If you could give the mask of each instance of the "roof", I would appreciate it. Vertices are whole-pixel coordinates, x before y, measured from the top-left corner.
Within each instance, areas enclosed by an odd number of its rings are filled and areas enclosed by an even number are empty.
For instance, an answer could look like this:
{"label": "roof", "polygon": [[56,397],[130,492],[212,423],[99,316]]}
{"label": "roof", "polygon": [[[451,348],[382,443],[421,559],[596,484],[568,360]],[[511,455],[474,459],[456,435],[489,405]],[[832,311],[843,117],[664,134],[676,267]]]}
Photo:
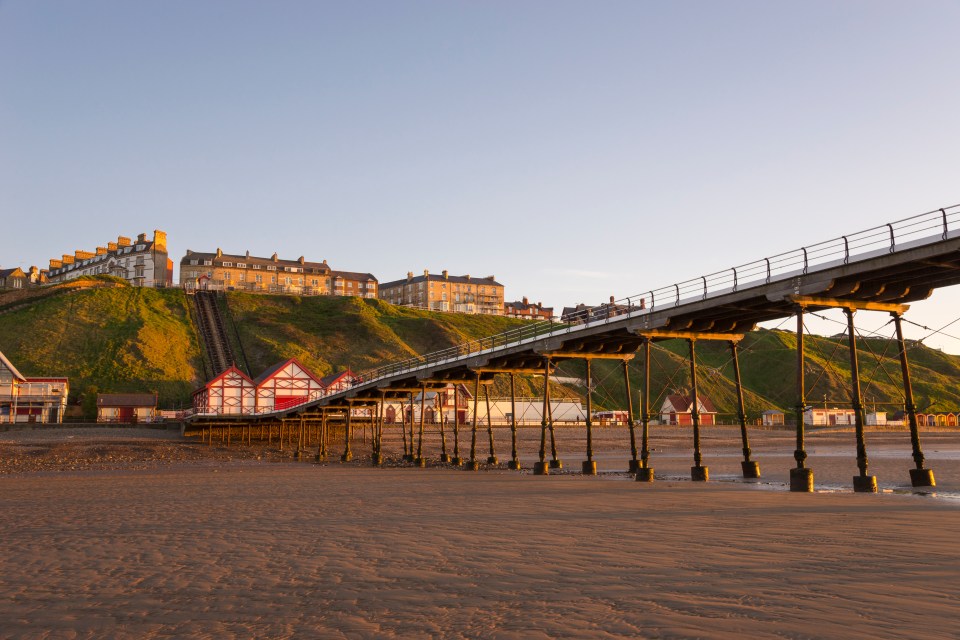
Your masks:
{"label": "roof", "polygon": [[12,373],[15,378],[21,381],[26,381],[26,379],[8,359],[4,355],[1,351],[0,354],[0,364],[7,368]]}
{"label": "roof", "polygon": [[301,363],[295,358],[290,358],[272,366],[260,374],[257,378],[253,380],[254,384],[258,386],[291,363],[295,364],[311,378],[319,384],[323,386],[323,382]]}
{"label": "roof", "polygon": [[325,387],[328,387],[337,382],[344,377],[347,376],[358,378],[350,369],[330,374],[320,379],[320,383]]}
{"label": "roof", "polygon": [[236,373],[252,385],[253,385],[253,380],[247,375],[233,364],[232,365],[199,388],[192,393],[195,395],[206,389],[210,388],[215,383],[231,373]]}
{"label": "roof", "polygon": [[352,272],[336,270],[331,271],[331,276],[335,278],[340,277],[349,280],[364,280],[377,282],[377,278],[370,273]]}
{"label": "roof", "polygon": [[406,278],[386,283],[381,283],[380,289],[407,284],[411,284],[429,281],[448,282],[462,284],[470,284],[504,286],[495,280],[493,276],[482,278],[474,278],[466,275],[462,276],[457,276],[449,275],[445,277],[441,274],[431,274],[427,275],[421,275],[408,279]]}
{"label": "roof", "polygon": [[[678,412],[687,412],[691,411],[692,403],[692,397],[681,394],[669,394],[666,399]],[[707,397],[703,395],[698,395],[698,399],[705,412],[710,413],[717,413],[716,409],[711,400]]]}
{"label": "roof", "polygon": [[218,256],[217,252],[198,252],[190,251],[181,259],[180,264],[189,266],[191,260],[210,260],[216,265],[226,262],[238,262],[250,265],[273,266],[304,267],[329,272],[331,268],[325,262],[321,263],[295,260],[279,259],[275,260],[270,257],[261,257],[249,255],[238,255],[222,253]]}
{"label": "roof", "polygon": [[771,409],[763,411],[761,415],[784,415],[784,412],[780,410],[774,409]]}
{"label": "roof", "polygon": [[121,393],[117,394],[97,394],[97,407],[155,407],[157,403],[157,395],[150,393]]}
{"label": "roof", "polygon": [[0,269],[0,278],[4,278],[12,276],[18,275],[17,272],[19,272],[19,276],[24,277],[26,276],[26,273],[22,271],[23,270],[18,267],[7,269]]}

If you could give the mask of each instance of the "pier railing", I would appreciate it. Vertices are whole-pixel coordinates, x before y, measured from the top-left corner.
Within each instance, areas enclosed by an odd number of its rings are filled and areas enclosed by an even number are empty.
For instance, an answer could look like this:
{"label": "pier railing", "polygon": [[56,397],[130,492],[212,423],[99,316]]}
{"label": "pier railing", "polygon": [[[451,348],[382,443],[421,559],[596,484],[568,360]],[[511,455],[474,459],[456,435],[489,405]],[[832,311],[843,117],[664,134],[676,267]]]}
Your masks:
{"label": "pier railing", "polygon": [[578,330],[628,316],[641,316],[663,308],[706,299],[754,286],[785,280],[817,270],[830,268],[949,239],[960,236],[960,203],[766,258],[681,282],[650,290],[564,316],[561,322],[550,321],[534,322],[499,334],[464,342],[452,347],[381,366],[360,374],[361,384],[419,370],[466,356],[488,352]]}

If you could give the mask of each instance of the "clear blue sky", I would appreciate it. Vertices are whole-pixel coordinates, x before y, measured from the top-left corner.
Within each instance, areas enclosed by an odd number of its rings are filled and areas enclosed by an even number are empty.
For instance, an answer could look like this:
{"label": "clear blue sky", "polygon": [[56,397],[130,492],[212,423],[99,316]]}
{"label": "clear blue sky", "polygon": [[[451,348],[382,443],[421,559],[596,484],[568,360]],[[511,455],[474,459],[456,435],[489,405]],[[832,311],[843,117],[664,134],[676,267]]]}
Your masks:
{"label": "clear blue sky", "polygon": [[[166,230],[175,263],[189,249],[327,259],[334,268],[374,273],[383,282],[425,269],[499,278],[509,300],[525,296],[557,307],[630,295],[960,201],[960,39],[960,3],[953,1],[625,1],[382,2],[92,1],[0,0],[0,266],[46,266],[48,258],[158,228]],[[913,308],[909,317],[935,328],[960,316],[960,293],[947,289]],[[960,353],[960,339],[932,338],[930,344]],[[842,327],[826,324],[815,329],[833,334]]]}

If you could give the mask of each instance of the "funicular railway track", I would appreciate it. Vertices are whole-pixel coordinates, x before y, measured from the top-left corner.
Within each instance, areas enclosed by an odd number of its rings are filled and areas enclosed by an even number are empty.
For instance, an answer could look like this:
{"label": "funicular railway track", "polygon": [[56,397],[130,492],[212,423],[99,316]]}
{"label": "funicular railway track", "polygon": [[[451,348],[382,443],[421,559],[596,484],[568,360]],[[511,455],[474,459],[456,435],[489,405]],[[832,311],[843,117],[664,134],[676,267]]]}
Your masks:
{"label": "funicular railway track", "polygon": [[211,375],[216,375],[227,369],[234,362],[234,358],[217,305],[215,292],[197,291],[194,296],[195,305],[199,326],[199,330],[210,362],[214,370]]}

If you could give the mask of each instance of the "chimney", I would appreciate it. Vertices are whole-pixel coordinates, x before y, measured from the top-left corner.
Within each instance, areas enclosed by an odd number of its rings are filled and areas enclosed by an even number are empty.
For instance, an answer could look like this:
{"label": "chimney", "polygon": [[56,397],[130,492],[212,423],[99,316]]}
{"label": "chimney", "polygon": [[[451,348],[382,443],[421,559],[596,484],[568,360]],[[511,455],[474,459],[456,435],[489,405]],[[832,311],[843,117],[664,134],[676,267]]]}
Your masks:
{"label": "chimney", "polygon": [[166,241],[167,240],[166,233],[163,231],[155,229],[153,242],[155,250],[166,252]]}
{"label": "chimney", "polygon": [[447,270],[443,270],[442,273],[442,275],[444,279],[448,279],[448,272]]}
{"label": "chimney", "polygon": [[52,270],[61,268],[63,266],[63,262],[61,260],[51,259],[49,261],[49,269]]}
{"label": "chimney", "polygon": [[538,301],[537,303],[537,307],[538,309],[542,309],[542,302]]}
{"label": "chimney", "polygon": [[465,275],[466,280],[470,281],[471,280],[471,276],[468,274]]}
{"label": "chimney", "polygon": [[408,282],[412,280],[413,278],[413,272],[411,271],[407,273],[407,280]]}
{"label": "chimney", "polygon": [[146,241],[146,234],[142,233],[137,236],[137,242],[141,244],[145,243]]}
{"label": "chimney", "polygon": [[250,254],[249,250],[246,250],[245,257],[246,255],[246,259],[248,259],[250,258]]}
{"label": "chimney", "polygon": [[278,256],[276,252],[272,255],[271,260],[274,262],[278,262]]}
{"label": "chimney", "polygon": [[[115,252],[118,248],[118,244],[114,242],[108,242],[107,249],[108,247],[108,251]],[[191,253],[188,250],[188,254]]]}
{"label": "chimney", "polygon": [[424,269],[424,276],[425,278],[429,278],[429,271],[426,269]]}
{"label": "chimney", "polygon": [[62,257],[62,261],[64,265],[73,264],[75,261],[75,257],[67,254],[63,254]]}
{"label": "chimney", "polygon": [[305,263],[305,259],[304,256],[300,256],[298,259],[299,264],[303,265]]}
{"label": "chimney", "polygon": [[529,305],[528,300],[529,299],[525,296],[523,297],[522,298],[522,304],[526,307]]}
{"label": "chimney", "polygon": [[96,249],[96,254],[97,256],[106,255],[107,251],[107,248],[98,246]]}
{"label": "chimney", "polygon": [[611,304],[613,304],[615,300],[615,298],[612,294],[609,298],[610,305]]}
{"label": "chimney", "polygon": [[130,245],[131,243],[130,239],[128,237],[118,236],[118,238],[117,243],[118,247],[126,247]]}
{"label": "chimney", "polygon": [[218,246],[216,253],[216,258],[222,258],[223,254],[222,250]]}

